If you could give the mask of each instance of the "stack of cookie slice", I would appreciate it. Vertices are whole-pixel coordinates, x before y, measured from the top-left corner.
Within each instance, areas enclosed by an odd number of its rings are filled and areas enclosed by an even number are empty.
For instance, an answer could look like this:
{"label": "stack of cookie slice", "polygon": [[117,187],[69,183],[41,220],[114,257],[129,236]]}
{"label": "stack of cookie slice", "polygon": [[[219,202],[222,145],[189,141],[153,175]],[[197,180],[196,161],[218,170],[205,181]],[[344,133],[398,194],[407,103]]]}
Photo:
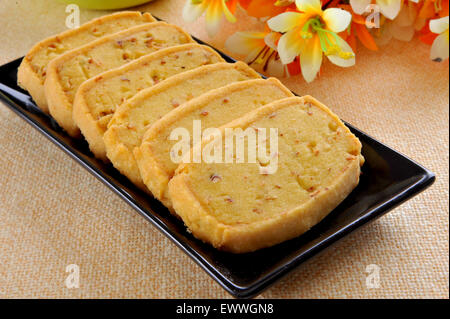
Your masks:
{"label": "stack of cookie slice", "polygon": [[[23,60],[18,73],[18,83],[29,92],[39,107],[50,114],[69,135],[75,138],[84,136],[95,156],[105,162],[109,162],[139,188],[157,198],[174,214],[181,218],[194,236],[220,249],[236,253],[244,253],[271,246],[300,235],[316,224],[340,203],[357,186],[363,161],[360,142],[329,109],[311,97],[296,97],[275,78],[263,79],[243,62],[226,63],[217,52],[206,46],[198,44],[184,31],[177,26],[155,21],[151,15],[134,12],[120,12],[91,21],[78,28],[47,39],[34,46]],[[195,136],[197,127],[215,133],[205,138],[191,139],[186,146],[189,154],[176,161],[173,156],[178,143],[172,135],[180,127],[191,136]],[[204,150],[224,150],[214,161],[206,160]],[[234,141],[243,148],[230,153],[229,141]],[[261,133],[270,131],[270,139]]]}

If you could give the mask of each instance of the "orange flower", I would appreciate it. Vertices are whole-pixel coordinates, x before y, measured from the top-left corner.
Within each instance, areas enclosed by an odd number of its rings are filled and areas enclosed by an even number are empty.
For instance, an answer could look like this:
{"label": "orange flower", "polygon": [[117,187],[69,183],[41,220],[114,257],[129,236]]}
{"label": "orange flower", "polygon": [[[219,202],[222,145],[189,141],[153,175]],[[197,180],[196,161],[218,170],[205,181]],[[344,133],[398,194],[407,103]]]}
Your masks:
{"label": "orange flower", "polygon": [[267,21],[269,26],[273,31],[284,33],[278,42],[277,48],[282,63],[287,64],[291,63],[298,55],[303,77],[308,82],[313,81],[320,69],[324,54],[333,64],[343,67],[349,67],[355,65],[355,56],[352,49],[346,41],[341,38],[338,34],[346,30],[350,24],[352,16],[349,12],[338,8],[328,8],[322,11],[322,3],[318,0],[296,0],[297,12],[286,12],[278,15]]}

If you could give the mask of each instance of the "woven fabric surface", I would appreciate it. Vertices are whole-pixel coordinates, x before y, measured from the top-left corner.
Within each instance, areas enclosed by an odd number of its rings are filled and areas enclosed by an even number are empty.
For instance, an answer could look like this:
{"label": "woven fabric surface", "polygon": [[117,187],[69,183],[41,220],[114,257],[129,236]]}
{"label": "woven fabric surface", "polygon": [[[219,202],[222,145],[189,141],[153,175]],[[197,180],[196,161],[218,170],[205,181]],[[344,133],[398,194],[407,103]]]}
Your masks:
{"label": "woven fabric surface", "polygon": [[[332,247],[303,265],[261,294],[258,298],[449,298],[449,252],[448,248],[449,194],[449,80],[448,61],[440,64],[429,61],[429,47],[415,40],[408,43],[393,41],[378,52],[370,52],[362,48],[357,52],[357,65],[344,70],[325,62],[320,78],[308,85],[299,77],[281,80],[299,95],[310,94],[327,104],[342,118],[433,171],[437,177],[435,184],[429,189],[368,226],[348,236]],[[0,298],[230,298],[228,294],[178,248],[106,187],[35,130],[0,103],[0,268]],[[33,44],[47,36],[65,30],[66,6],[52,0],[2,0],[0,4],[0,65],[24,55]],[[260,23],[239,11],[237,23],[226,28],[213,38],[206,36],[203,19],[188,25],[180,17],[184,0],[159,0],[137,8],[179,25],[219,49],[223,49],[226,38],[237,30],[260,28]],[[70,263],[80,266],[80,288],[68,289],[65,284],[66,268]],[[380,288],[368,288],[366,267],[374,263],[380,267]],[[107,12],[81,10],[82,22]]]}

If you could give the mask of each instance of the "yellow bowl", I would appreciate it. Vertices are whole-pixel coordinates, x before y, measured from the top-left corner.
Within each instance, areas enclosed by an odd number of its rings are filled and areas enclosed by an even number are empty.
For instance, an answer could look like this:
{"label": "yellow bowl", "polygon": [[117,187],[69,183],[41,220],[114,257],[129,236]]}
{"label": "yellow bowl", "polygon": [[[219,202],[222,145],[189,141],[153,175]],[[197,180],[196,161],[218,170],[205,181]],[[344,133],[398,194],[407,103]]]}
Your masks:
{"label": "yellow bowl", "polygon": [[125,8],[139,5],[150,1],[152,0],[57,0],[69,4],[75,4],[81,7],[81,8],[97,10],[102,10],[121,9]]}

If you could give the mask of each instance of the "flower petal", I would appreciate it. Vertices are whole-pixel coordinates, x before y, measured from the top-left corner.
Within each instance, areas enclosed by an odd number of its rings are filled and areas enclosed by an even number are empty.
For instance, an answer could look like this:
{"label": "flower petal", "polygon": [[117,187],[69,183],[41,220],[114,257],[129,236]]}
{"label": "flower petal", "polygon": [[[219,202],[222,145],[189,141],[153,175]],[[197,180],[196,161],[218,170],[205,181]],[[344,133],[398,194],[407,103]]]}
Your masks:
{"label": "flower petal", "polygon": [[262,54],[263,48],[256,48],[253,50],[245,57],[244,62],[250,65],[252,65],[252,67],[257,66],[260,64],[256,63],[261,54]]}
{"label": "flower petal", "polygon": [[299,10],[299,11],[311,13],[318,13],[322,12],[322,5],[320,0],[296,0],[295,2],[297,7]]}
{"label": "flower petal", "polygon": [[440,62],[444,60],[449,58],[449,36],[448,32],[444,32],[444,33],[439,35],[434,41],[431,48],[430,55],[431,60],[438,62]]}
{"label": "flower petal", "polygon": [[417,17],[414,23],[415,30],[418,31],[422,30],[426,24],[427,23],[427,19],[419,17]]}
{"label": "flower petal", "polygon": [[294,61],[287,65],[285,65],[285,73],[287,77],[293,76],[301,73],[301,70],[299,57],[294,60]]}
{"label": "flower petal", "polygon": [[376,51],[378,50],[376,43],[373,38],[369,31],[367,29],[365,25],[355,24],[354,29],[358,38],[365,47],[371,50]]}
{"label": "flower petal", "polygon": [[199,18],[202,14],[204,12],[205,8],[202,4],[194,4],[193,5],[192,0],[186,0],[185,7],[184,5],[182,14],[183,18],[186,22],[193,22]]}
{"label": "flower petal", "polygon": [[328,58],[332,63],[341,67],[349,67],[354,65],[355,63],[355,57],[352,49],[348,43],[342,39],[343,38],[338,37],[338,41],[336,44],[340,47],[343,52],[351,52],[353,55],[353,57],[347,59],[343,58],[338,55],[329,55]]}
{"label": "flower petal", "polygon": [[374,39],[375,43],[379,46],[383,46],[388,44],[391,40],[392,38],[391,27],[392,21],[388,20],[386,20],[386,22],[385,22],[378,31],[380,32],[376,32],[372,31],[372,34],[375,34]]}
{"label": "flower petal", "polygon": [[449,16],[445,16],[447,17],[440,18],[438,19],[430,20],[429,25],[430,30],[434,33],[439,34],[443,33],[444,31],[449,29]]}
{"label": "flower petal", "polygon": [[284,77],[286,73],[285,70],[285,66],[281,63],[280,59],[276,59],[276,52],[269,60],[267,64],[267,68],[266,73],[272,76],[277,77]]}
{"label": "flower petal", "polygon": [[344,10],[337,8],[329,8],[324,11],[324,12],[322,17],[326,24],[327,28],[334,32],[338,33],[343,31],[347,28],[351,21],[352,17],[351,13],[348,12]]}
{"label": "flower petal", "polygon": [[239,0],[222,0],[223,2],[227,7],[230,12],[230,13],[235,14],[237,6],[238,6]]}
{"label": "flower petal", "polygon": [[274,4],[274,6],[281,7],[289,6],[290,5],[296,1],[294,0],[276,0]]}
{"label": "flower petal", "polygon": [[372,0],[350,0],[350,4],[353,10],[356,14],[362,14],[365,12],[366,12],[367,7],[370,5],[371,1]]}
{"label": "flower petal", "polygon": [[206,29],[209,36],[209,37],[213,37],[219,30],[222,18],[223,13],[221,9],[222,9],[222,6],[220,1],[211,1],[208,6],[206,12],[205,19],[206,25]]}
{"label": "flower petal", "polygon": [[277,50],[277,43],[279,40],[281,36],[281,34],[276,32],[271,32],[266,35],[265,34],[264,40],[265,44],[274,50]]}
{"label": "flower petal", "polygon": [[237,32],[230,36],[225,43],[225,47],[230,51],[237,54],[246,55],[251,54],[249,53],[256,49],[261,49],[265,46],[264,40],[265,32]]}
{"label": "flower petal", "polygon": [[407,26],[403,27],[395,23],[392,23],[390,27],[390,31],[393,37],[401,41],[407,42],[411,41],[414,36],[415,32],[414,26]]}
{"label": "flower petal", "polygon": [[269,28],[273,30],[273,31],[282,32],[286,32],[302,24],[304,20],[303,14],[296,12],[286,12],[281,14],[280,14],[272,18],[267,21]]}
{"label": "flower petal", "polygon": [[296,28],[284,34],[280,39],[278,43],[278,47],[277,47],[281,60],[282,64],[287,64],[293,61],[295,57],[299,55],[301,50],[303,39],[299,36],[300,32],[300,28]]}
{"label": "flower petal", "polygon": [[257,18],[272,17],[277,15],[285,11],[286,8],[277,6],[273,2],[269,3],[268,4],[268,0],[251,0],[246,10],[248,14],[249,15]]}
{"label": "flower petal", "polygon": [[380,8],[381,13],[386,17],[389,19],[393,20],[399,13],[402,5],[402,0],[377,0],[377,4]]}
{"label": "flower petal", "polygon": [[303,46],[302,51],[300,55],[301,72],[304,78],[308,83],[312,82],[315,78],[317,74],[320,69],[322,61],[322,49],[320,43],[319,36],[314,36],[313,38],[306,40]]}
{"label": "flower petal", "polygon": [[412,5],[409,1],[408,3],[403,5],[398,15],[395,20],[395,23],[400,26],[404,27],[414,25],[417,15],[417,10],[415,5]]}
{"label": "flower petal", "polygon": [[237,21],[234,15],[233,15],[225,2],[225,0],[222,0],[221,3],[223,12],[226,18],[229,22],[234,23]]}

